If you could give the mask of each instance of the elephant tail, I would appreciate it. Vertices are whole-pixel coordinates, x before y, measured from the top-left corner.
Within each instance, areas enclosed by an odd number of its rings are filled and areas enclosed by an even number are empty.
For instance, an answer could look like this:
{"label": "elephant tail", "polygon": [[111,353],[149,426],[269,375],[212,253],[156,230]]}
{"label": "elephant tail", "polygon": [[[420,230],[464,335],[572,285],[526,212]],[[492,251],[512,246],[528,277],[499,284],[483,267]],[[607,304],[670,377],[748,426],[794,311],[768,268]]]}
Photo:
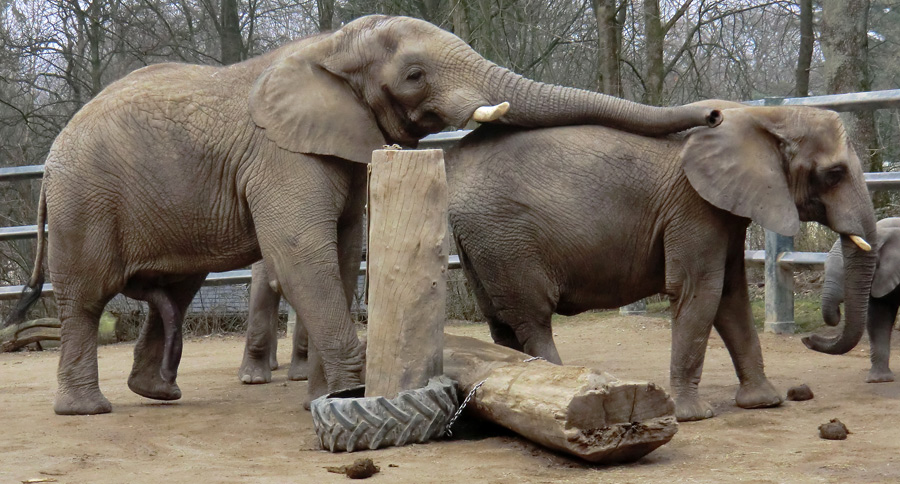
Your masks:
{"label": "elephant tail", "polygon": [[30,280],[23,290],[21,297],[15,307],[4,322],[3,327],[15,325],[24,322],[29,308],[35,304],[40,298],[45,280],[42,263],[46,249],[46,232],[45,232],[47,213],[45,189],[45,185],[42,183],[39,199],[38,208],[37,231],[37,243],[34,267]]}

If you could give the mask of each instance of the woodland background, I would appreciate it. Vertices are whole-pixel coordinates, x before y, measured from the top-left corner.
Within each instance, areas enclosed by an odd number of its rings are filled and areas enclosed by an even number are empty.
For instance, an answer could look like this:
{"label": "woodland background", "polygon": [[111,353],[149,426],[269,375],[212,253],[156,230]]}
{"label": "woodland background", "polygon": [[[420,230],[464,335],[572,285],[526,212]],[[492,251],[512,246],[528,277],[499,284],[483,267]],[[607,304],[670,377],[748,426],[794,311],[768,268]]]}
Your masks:
{"label": "woodland background", "polygon": [[[224,65],[258,55],[294,38],[337,28],[356,17],[374,13],[418,16],[457,34],[487,58],[533,79],[595,90],[655,105],[675,105],[708,98],[746,100],[900,88],[900,1],[872,0],[405,0],[0,0],[0,166],[41,165],[55,136],[78,109],[111,82],[144,65],[168,61]],[[897,170],[900,151],[900,114],[895,109],[844,115],[867,171]],[[34,225],[39,181],[0,184],[0,219],[5,226]],[[3,284],[22,284],[33,263],[34,240],[0,244],[0,279]],[[835,237],[827,229],[806,223],[795,247],[799,250],[827,251]],[[895,194],[879,194],[875,200],[879,218],[900,214]],[[762,248],[762,231],[753,227],[748,237],[748,248]]]}

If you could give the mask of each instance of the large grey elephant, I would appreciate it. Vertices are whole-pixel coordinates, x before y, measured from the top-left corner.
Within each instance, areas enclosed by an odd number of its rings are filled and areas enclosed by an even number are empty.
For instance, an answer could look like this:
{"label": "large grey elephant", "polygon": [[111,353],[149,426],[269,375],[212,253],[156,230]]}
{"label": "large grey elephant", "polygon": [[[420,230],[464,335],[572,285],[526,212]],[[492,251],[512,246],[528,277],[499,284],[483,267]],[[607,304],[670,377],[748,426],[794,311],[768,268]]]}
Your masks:
{"label": "large grey elephant", "polygon": [[[894,376],[889,367],[891,333],[900,307],[900,218],[886,218],[877,222],[877,242],[875,248],[877,252],[877,265],[872,283],[868,309],[867,330],[869,338],[871,366],[866,381],[872,383],[894,381]],[[821,306],[823,318],[827,325],[836,326],[841,320],[840,304],[844,301],[844,289],[845,273],[841,242],[837,240],[826,258],[825,267],[825,276]]]}
{"label": "large grey elephant", "polygon": [[[782,234],[795,235],[801,220],[821,222],[841,234],[841,247],[849,262],[846,276],[848,321],[842,334],[832,339],[814,335],[803,339],[813,349],[830,353],[846,353],[858,343],[864,324],[875,259],[866,240],[875,240],[875,218],[860,164],[836,113],[812,108],[780,107],[750,107],[723,101],[709,101],[700,104],[722,108],[723,122],[717,129],[699,128],[685,135],[651,138],[593,125],[533,130],[483,125],[445,154],[450,196],[450,221],[466,274],[496,342],[561,364],[551,331],[551,314],[573,315],[589,309],[618,307],[657,293],[670,296],[673,326],[670,384],[675,397],[677,418],[682,421],[713,417],[713,408],[699,397],[698,388],[709,334],[715,326],[731,355],[740,383],[735,400],[739,407],[750,408],[778,406],[783,400],[764,374],[761,349],[750,311],[744,262],[745,231],[751,220]],[[248,348],[270,348],[265,318],[251,316]],[[256,282],[251,297],[262,302],[272,288]]]}
{"label": "large grey elephant", "polygon": [[63,325],[55,411],[60,414],[96,414],[112,410],[99,388],[96,352],[98,320],[104,306],[117,292],[149,302],[150,314],[137,343],[129,387],[140,395],[158,399],[177,399],[182,395],[175,381],[182,350],[180,329],[184,311],[208,272],[240,268],[263,258],[287,299],[306,323],[311,341],[311,397],[359,384],[365,356],[350,320],[347,293],[355,281],[359,257],[366,168],[372,150],[392,142],[413,147],[422,136],[471,120],[531,126],[600,122],[637,132],[658,135],[718,122],[718,112],[698,107],[654,108],[584,91],[533,82],[483,59],[462,40],[424,21],[398,17],[372,16],[355,20],[334,33],[292,43],[260,57],[227,67],[163,64],[143,68],[110,85],[74,116],[52,145],[46,164],[37,225],[48,225],[53,238],[39,237],[35,269],[19,307],[7,318],[7,325],[21,320],[39,293],[45,251]]}

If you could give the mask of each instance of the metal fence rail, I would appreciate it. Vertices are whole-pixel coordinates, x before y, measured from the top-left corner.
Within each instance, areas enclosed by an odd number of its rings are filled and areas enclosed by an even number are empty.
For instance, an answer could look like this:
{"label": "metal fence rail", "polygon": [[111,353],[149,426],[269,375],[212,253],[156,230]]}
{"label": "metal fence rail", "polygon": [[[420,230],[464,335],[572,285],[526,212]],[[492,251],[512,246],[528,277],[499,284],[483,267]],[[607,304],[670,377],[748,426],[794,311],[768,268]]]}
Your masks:
{"label": "metal fence rail", "polygon": [[[793,239],[766,230],[766,250],[745,250],[745,261],[749,264],[764,264],[766,276],[766,330],[776,332],[795,332],[793,309],[793,270],[795,266],[822,266],[827,253],[793,252]],[[803,98],[769,98],[743,102],[748,105],[767,106],[814,106],[841,112],[900,108],[900,90],[890,90],[807,97]],[[870,191],[891,190],[900,190],[900,172],[866,173],[865,178]],[[0,182],[36,179],[43,177],[43,164],[0,169]],[[204,285],[246,284],[250,282],[250,269],[209,274]],[[430,135],[420,142],[421,147],[439,148],[451,146],[468,134],[467,129]],[[37,235],[37,226],[0,227],[0,241],[9,241],[33,238]],[[0,286],[0,300],[17,299],[25,286]],[[458,256],[450,256],[449,269],[460,269]],[[52,286],[45,283],[41,295],[52,294]],[[361,274],[365,272],[365,262],[361,262]]]}

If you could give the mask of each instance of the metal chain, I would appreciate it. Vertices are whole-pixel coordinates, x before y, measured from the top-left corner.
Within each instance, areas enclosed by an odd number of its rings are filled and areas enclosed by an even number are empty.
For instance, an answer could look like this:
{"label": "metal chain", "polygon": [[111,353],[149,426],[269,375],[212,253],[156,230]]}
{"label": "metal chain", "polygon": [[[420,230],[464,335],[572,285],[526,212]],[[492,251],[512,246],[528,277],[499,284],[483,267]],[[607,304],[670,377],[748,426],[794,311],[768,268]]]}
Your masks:
{"label": "metal chain", "polygon": [[445,433],[448,437],[452,437],[452,431],[451,429],[455,422],[461,414],[464,409],[476,392],[487,380],[482,380],[473,387],[457,410],[451,418],[445,428]]}
{"label": "metal chain", "polygon": [[527,359],[523,360],[523,362],[529,362],[537,360],[542,360],[546,361],[547,360],[543,357],[539,356],[534,356]]}

